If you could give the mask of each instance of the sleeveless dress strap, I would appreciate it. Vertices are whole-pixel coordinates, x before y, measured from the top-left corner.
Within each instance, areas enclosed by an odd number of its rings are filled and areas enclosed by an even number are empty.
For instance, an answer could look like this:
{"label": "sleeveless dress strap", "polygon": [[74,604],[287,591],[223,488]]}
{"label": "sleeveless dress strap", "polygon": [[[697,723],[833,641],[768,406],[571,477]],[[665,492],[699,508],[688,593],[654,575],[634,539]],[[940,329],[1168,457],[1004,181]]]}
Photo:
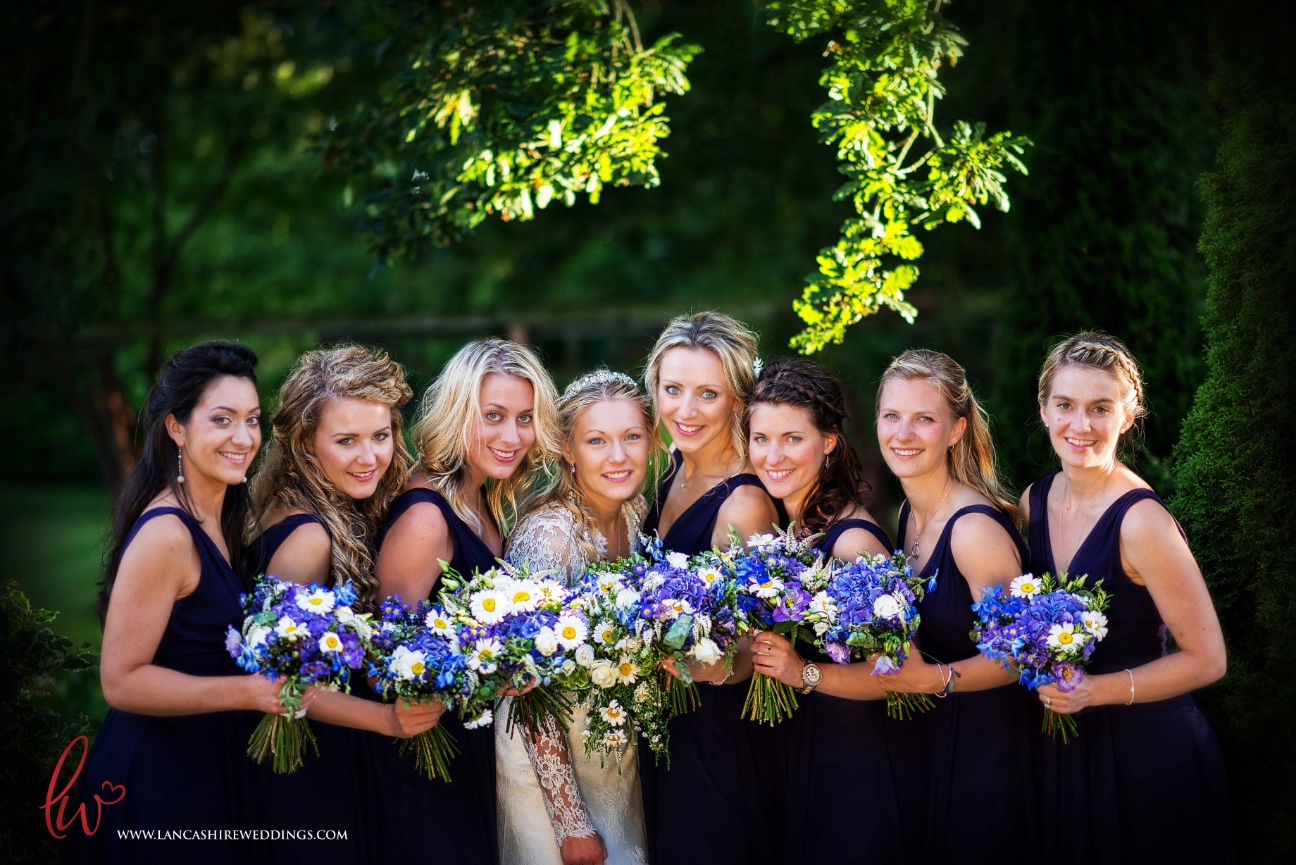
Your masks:
{"label": "sleeveless dress strap", "polygon": [[1039,563],[1048,560],[1050,551],[1047,533],[1048,507],[1048,495],[1059,472],[1054,472],[1041,476],[1032,483],[1028,496],[1030,515],[1028,526],[1028,537],[1033,563],[1032,568],[1036,569]]}
{"label": "sleeveless dress strap", "polygon": [[941,542],[948,544],[952,533],[952,529],[957,520],[965,515],[974,513],[988,516],[1004,529],[1013,542],[1018,553],[1020,563],[1024,568],[1029,562],[1029,552],[1017,528],[1004,512],[990,505],[977,504],[968,506],[957,511],[949,519],[942,533]]}
{"label": "sleeveless dress strap", "polygon": [[122,546],[123,554],[146,523],[159,516],[176,515],[189,531],[200,553],[205,552],[215,560],[230,569],[229,562],[191,514],[180,508],[169,506],[162,506],[143,512],[132,526]]}
{"label": "sleeveless dress strap", "polygon": [[860,518],[848,518],[835,522],[818,542],[819,547],[830,555],[838,540],[848,531],[854,529],[863,529],[867,531],[881,543],[886,550],[893,550],[890,540],[883,529],[874,522]]}
{"label": "sleeveless dress strap", "polygon": [[255,568],[257,574],[264,572],[280,548],[295,531],[303,526],[313,523],[324,526],[324,521],[314,514],[293,514],[266,529],[248,547],[248,558]]}
{"label": "sleeveless dress strap", "polygon": [[423,503],[435,504],[445,514],[448,503],[441,494],[426,488],[417,487],[404,492],[393,501],[386,517],[375,538],[375,547],[381,547],[385,537],[392,525],[412,507],[416,504]]}

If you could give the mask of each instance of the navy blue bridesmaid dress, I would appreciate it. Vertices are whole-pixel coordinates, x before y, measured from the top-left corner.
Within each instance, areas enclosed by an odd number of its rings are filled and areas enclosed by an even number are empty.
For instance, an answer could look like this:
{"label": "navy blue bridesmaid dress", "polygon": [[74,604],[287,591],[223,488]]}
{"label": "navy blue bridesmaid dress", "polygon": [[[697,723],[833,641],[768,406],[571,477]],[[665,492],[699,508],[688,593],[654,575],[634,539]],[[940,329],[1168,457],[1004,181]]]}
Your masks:
{"label": "navy blue bridesmaid dress", "polygon": [[[922,850],[930,772],[927,740],[922,719],[897,720],[887,717],[885,700],[857,701],[816,693],[799,697],[799,707],[787,722],[790,744],[788,799],[784,862],[788,865],[817,865],[822,862],[870,864],[907,861]],[[852,518],[836,522],[816,544],[829,554],[843,532],[861,527],[877,537],[885,549],[894,549],[882,529],[870,521]],[[835,662],[812,647],[798,645],[798,652],[807,659],[824,666]]]}
{"label": "navy blue bridesmaid dress", "polygon": [[[495,782],[495,733],[490,727],[467,731],[454,713],[447,711],[438,722],[452,735],[460,751],[449,764],[450,783],[439,778],[430,780],[416,768],[413,753],[400,755],[397,741],[383,737],[370,736],[371,752],[380,786],[374,822],[384,857],[415,857],[422,861],[468,865],[497,865],[499,859],[496,823]],[[417,487],[402,494],[394,502],[376,540],[380,548],[389,530],[414,504],[431,503],[441,511],[449,527],[454,551],[449,565],[464,576],[496,566],[496,556],[439,492]],[[406,598],[411,604],[425,599]]]}
{"label": "navy blue bridesmaid dress", "polygon": [[[101,812],[97,833],[81,840],[81,861],[89,863],[174,863],[179,857],[188,865],[247,861],[248,847],[231,840],[126,840],[119,835],[119,830],[231,830],[252,828],[257,804],[254,764],[246,754],[248,740],[261,715],[250,711],[228,711],[161,717],[109,709],[96,737],[81,778],[82,802],[91,820]],[[177,507],[158,507],[141,514],[126,539],[123,551],[148,521],[168,514],[179,518],[190,531],[202,565],[196,591],[175,602],[152,663],[193,676],[244,675],[225,649],[226,627],[242,623],[240,598],[243,586],[220,550],[192,516]],[[93,795],[110,798],[104,785],[126,787],[121,802],[99,808]]]}
{"label": "navy blue bridesmaid dress", "polygon": [[[1074,716],[1080,734],[1066,745],[1046,738],[1044,748],[1044,823],[1047,838],[1066,837],[1067,843],[1053,849],[1049,858],[1062,862],[1141,863],[1159,861],[1181,863],[1227,863],[1235,860],[1223,759],[1217,739],[1191,694],[1155,702],[1087,707]],[[1088,575],[1089,586],[1101,579],[1110,596],[1107,636],[1096,647],[1087,670],[1092,674],[1123,673],[1166,654],[1166,629],[1147,588],[1131,582],[1121,565],[1120,528],[1125,515],[1135,503],[1149,498],[1165,506],[1152,490],[1134,489],[1114,501],[1079,546],[1069,566],[1069,575]],[[1049,535],[1047,501],[1056,473],[1037,480],[1029,491],[1032,572],[1057,574]]]}
{"label": "navy blue bridesmaid dress", "polygon": [[[749,682],[722,685],[698,684],[700,707],[670,721],[670,767],[644,758],[640,763],[649,854],[655,865],[725,865],[753,865],[781,860],[781,803],[770,792],[771,772],[783,773],[786,755],[767,746],[756,725],[741,718]],[[719,511],[730,494],[740,486],[762,486],[755,474],[745,473],[731,477],[707,490],[678,517],[661,539],[666,550],[692,555],[710,549]],[[662,479],[642,531],[647,535],[656,534],[669,485],[684,460],[674,451],[672,467]]]}
{"label": "navy blue bridesmaid dress", "polygon": [[[372,826],[366,808],[376,782],[362,739],[376,734],[311,720],[311,728],[316,738],[318,756],[308,748],[301,768],[291,774],[274,774],[269,761],[258,766],[264,807],[257,822],[258,828],[274,830],[295,829],[327,829],[345,832],[347,841],[328,844],[330,860],[367,862],[373,841],[367,835]],[[245,557],[252,577],[265,573],[278,550],[295,530],[311,523],[324,524],[316,515],[295,513],[268,528],[248,545]],[[272,837],[266,843],[266,852],[272,854],[304,851],[319,846],[297,840],[277,840]],[[362,694],[368,687],[363,670],[352,674],[350,684],[353,693]],[[320,793],[329,790],[327,806],[322,805]]]}
{"label": "navy blue bridesmaid dress", "polygon": [[[955,692],[942,699],[933,698],[935,706],[921,716],[928,736],[931,771],[923,860],[930,863],[997,863],[1003,860],[1003,846],[987,840],[987,832],[1010,813],[1015,848],[1035,850],[1039,836],[1038,794],[1040,747],[1038,699],[1034,693],[1016,683],[978,692],[959,692],[955,681]],[[984,514],[999,524],[1016,545],[1024,566],[1029,556],[1014,525],[1004,513],[989,505],[972,505],[956,511],[948,520],[920,577],[937,579],[918,606],[921,619],[917,640],[926,658],[947,665],[979,654],[970,636],[973,626],[972,593],[955,560],[950,539],[955,525],[965,514]],[[899,546],[904,549],[909,507],[906,501],[899,514]]]}

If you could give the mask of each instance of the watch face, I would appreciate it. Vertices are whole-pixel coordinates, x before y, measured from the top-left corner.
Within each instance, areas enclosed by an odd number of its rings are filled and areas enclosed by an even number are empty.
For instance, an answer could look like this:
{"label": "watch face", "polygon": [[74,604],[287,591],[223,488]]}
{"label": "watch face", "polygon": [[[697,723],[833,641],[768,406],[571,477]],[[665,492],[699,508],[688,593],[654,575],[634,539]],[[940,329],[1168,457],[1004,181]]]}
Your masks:
{"label": "watch face", "polygon": [[810,664],[803,669],[803,678],[807,684],[818,684],[821,677],[821,669],[816,665]]}

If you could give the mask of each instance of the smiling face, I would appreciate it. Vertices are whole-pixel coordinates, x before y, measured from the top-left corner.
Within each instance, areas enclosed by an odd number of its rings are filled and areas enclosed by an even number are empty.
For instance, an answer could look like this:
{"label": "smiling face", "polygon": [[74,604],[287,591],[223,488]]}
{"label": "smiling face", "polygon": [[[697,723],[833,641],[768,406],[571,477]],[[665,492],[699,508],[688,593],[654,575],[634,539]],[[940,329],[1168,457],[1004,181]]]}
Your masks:
{"label": "smiling face", "polygon": [[886,383],[880,396],[877,424],[878,441],[884,460],[894,475],[902,479],[920,477],[939,470],[946,465],[949,448],[960,440],[966,428],[966,418],[956,418],[930,378],[893,378]]}
{"label": "smiling face", "polygon": [[1051,444],[1065,466],[1084,468],[1111,466],[1115,461],[1121,435],[1130,429],[1134,421],[1126,407],[1120,385],[1112,375],[1102,370],[1069,363],[1057,371],[1046,401],[1040,408],[1041,418],[1048,430]]}
{"label": "smiling face", "polygon": [[575,469],[575,480],[600,514],[610,514],[641,491],[647,472],[650,441],[648,422],[640,405],[625,399],[612,399],[595,402],[578,415],[570,442],[564,446],[564,456]]}
{"label": "smiling face", "polygon": [[373,495],[393,459],[395,443],[392,428],[390,407],[384,404],[350,397],[341,397],[329,401],[323,410],[312,444],[315,455],[326,477],[336,488],[353,499],[365,499]]}
{"label": "smiling face", "polygon": [[826,457],[837,445],[837,434],[823,434],[815,427],[808,409],[794,405],[762,403],[752,406],[750,413],[749,452],[751,461],[767,490],[773,498],[783,499],[790,511],[795,511],[816,482]]}
{"label": "smiling face", "polygon": [[222,484],[238,484],[244,481],[261,442],[260,417],[261,412],[255,385],[250,379],[225,375],[211,382],[194,408],[187,423],[180,425],[172,415],[167,418],[167,432],[181,450],[186,483],[200,482],[200,476]]}
{"label": "smiling face", "polygon": [[483,380],[480,392],[481,412],[467,457],[468,468],[475,484],[479,484],[487,478],[502,480],[509,478],[522,464],[527,453],[537,438],[534,423],[534,388],[527,380],[507,374],[491,372]]}
{"label": "smiling face", "polygon": [[726,385],[723,365],[715,354],[703,348],[677,347],[666,352],[661,359],[655,398],[659,416],[672,439],[681,452],[691,454],[699,452],[719,442],[725,445],[731,442],[734,399]]}

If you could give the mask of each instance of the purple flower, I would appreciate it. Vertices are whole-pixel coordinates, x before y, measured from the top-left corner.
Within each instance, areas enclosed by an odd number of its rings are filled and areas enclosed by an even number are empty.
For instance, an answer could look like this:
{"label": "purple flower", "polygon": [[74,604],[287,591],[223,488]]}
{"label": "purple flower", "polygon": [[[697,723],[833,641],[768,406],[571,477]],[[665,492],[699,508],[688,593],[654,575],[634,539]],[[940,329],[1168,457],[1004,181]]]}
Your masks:
{"label": "purple flower", "polygon": [[872,675],[887,675],[899,672],[901,667],[885,654],[880,654],[876,660],[873,668]]}
{"label": "purple flower", "polygon": [[1059,663],[1053,665],[1051,672],[1061,692],[1068,693],[1072,691],[1080,684],[1084,677],[1083,671],[1077,664]]}

